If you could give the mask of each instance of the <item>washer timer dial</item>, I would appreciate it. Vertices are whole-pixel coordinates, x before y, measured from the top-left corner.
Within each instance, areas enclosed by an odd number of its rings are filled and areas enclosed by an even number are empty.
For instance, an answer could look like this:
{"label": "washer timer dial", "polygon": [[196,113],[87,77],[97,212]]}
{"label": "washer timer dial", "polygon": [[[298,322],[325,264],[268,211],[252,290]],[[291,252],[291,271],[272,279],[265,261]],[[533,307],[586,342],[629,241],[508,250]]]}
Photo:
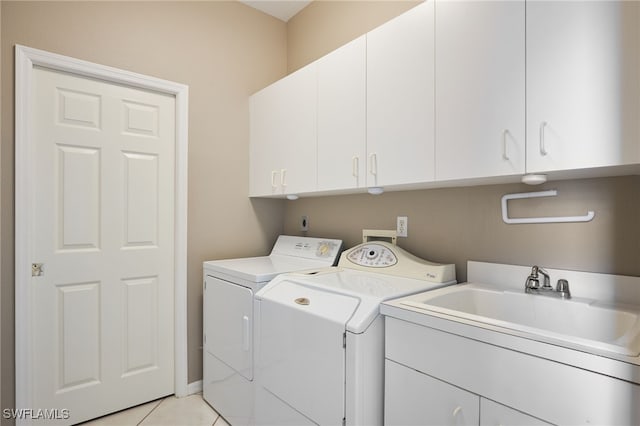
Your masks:
{"label": "washer timer dial", "polygon": [[398,261],[396,255],[389,249],[379,244],[372,243],[362,246],[356,250],[352,251],[347,257],[349,261],[358,265],[377,268],[382,268],[395,265]]}

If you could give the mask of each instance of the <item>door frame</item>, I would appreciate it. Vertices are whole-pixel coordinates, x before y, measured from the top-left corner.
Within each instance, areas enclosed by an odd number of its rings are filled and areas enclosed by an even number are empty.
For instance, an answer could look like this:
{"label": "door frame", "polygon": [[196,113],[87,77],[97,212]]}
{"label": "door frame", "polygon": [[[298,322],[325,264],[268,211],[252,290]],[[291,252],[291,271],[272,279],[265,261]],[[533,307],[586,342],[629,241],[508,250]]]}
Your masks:
{"label": "door frame", "polygon": [[15,49],[15,385],[16,408],[33,408],[32,393],[31,355],[33,348],[30,338],[32,304],[29,290],[31,279],[31,226],[33,222],[34,182],[30,175],[29,162],[34,152],[31,136],[33,71],[35,66],[105,81],[175,96],[175,132],[175,184],[174,299],[174,390],[177,397],[189,395],[187,344],[187,176],[188,120],[188,85],[181,84],[23,46],[16,44]]}

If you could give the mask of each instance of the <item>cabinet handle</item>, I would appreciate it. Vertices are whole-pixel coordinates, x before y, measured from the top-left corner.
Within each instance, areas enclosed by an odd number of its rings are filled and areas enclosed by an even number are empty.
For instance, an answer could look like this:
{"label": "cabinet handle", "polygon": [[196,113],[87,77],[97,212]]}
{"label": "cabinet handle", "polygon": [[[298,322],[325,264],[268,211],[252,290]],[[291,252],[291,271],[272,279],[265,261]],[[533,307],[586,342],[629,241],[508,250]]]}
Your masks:
{"label": "cabinet handle", "polygon": [[452,413],[452,417],[454,421],[454,424],[458,425],[461,424],[461,418],[458,416],[460,415],[462,411],[462,407],[461,406],[457,406],[453,411]]}
{"label": "cabinet handle", "polygon": [[244,315],[242,319],[243,325],[243,350],[248,352],[249,348],[249,320],[248,316]]}
{"label": "cabinet handle", "polygon": [[372,152],[369,156],[369,169],[370,173],[374,176],[377,176],[377,154]]}
{"label": "cabinet handle", "polygon": [[356,178],[358,178],[359,174],[359,160],[358,156],[353,156],[352,159],[352,176]]}
{"label": "cabinet handle", "polygon": [[540,126],[540,153],[542,156],[546,156],[547,152],[545,146],[545,127],[549,124],[545,121],[543,121]]}
{"label": "cabinet handle", "polygon": [[506,128],[503,132],[502,139],[503,151],[502,158],[505,160],[509,160],[509,157],[507,153],[507,137],[509,133],[509,130],[507,129]]}
{"label": "cabinet handle", "polygon": [[280,170],[281,178],[281,186],[284,187],[287,185],[286,182],[286,174],[287,170],[286,169],[282,169]]}
{"label": "cabinet handle", "polygon": [[454,417],[454,418],[458,416],[462,410],[462,408],[461,406],[457,406],[453,411],[452,413],[452,417]]}
{"label": "cabinet handle", "polygon": [[276,181],[275,183],[276,174],[279,172],[276,170],[272,170],[271,175],[271,185],[272,189],[275,189],[277,186]]}

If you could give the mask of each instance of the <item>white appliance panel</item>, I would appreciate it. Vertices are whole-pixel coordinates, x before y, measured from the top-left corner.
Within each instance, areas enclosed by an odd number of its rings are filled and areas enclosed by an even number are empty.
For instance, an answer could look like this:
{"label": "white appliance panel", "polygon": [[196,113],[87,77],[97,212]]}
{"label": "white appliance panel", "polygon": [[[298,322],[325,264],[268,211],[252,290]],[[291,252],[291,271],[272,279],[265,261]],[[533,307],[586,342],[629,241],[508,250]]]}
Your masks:
{"label": "white appliance panel", "polygon": [[282,283],[264,296],[261,305],[261,383],[264,388],[318,424],[341,424],[345,414],[345,352],[344,343],[345,324],[359,304],[359,300],[353,297],[330,293],[289,283]]}
{"label": "white appliance panel", "polygon": [[316,238],[310,237],[300,237],[281,235],[276,242],[272,250],[271,255],[280,255],[292,257],[296,257],[327,262],[332,265],[340,251],[342,244],[342,240]]}
{"label": "white appliance panel", "polygon": [[216,357],[209,352],[205,350],[203,354],[203,396],[205,400],[211,403],[218,412],[222,414],[227,422],[231,425],[237,426],[250,425],[254,423],[253,417],[254,393],[253,381],[248,380],[243,376]]}
{"label": "white appliance panel", "polygon": [[206,277],[205,305],[207,309],[204,315],[206,322],[205,326],[207,330],[205,348],[211,353],[226,364],[249,380],[253,380],[253,362],[252,355],[253,333],[253,292],[249,289],[210,276]]}
{"label": "white appliance panel", "polygon": [[321,425],[340,425],[382,424],[384,323],[379,314],[380,303],[390,299],[437,288],[455,283],[455,266],[437,264],[420,259],[393,245],[380,241],[362,244],[344,252],[338,266],[305,273],[299,272],[279,275],[257,292],[255,298],[256,326],[256,384],[256,423],[261,425],[287,423],[296,419],[305,419]]}
{"label": "white appliance panel", "polygon": [[255,402],[255,410],[257,414],[255,417],[255,422],[252,426],[317,426],[317,423],[315,423],[297,411],[293,409],[283,401],[262,387],[256,387]]}
{"label": "white appliance panel", "polygon": [[[317,273],[306,274],[302,273],[288,274],[277,278],[270,283],[258,294],[258,298],[276,298],[280,288],[285,282],[289,286],[299,286],[305,288],[314,288],[321,292],[325,292],[327,298],[336,295],[349,295],[359,299],[358,308],[348,320],[346,327],[348,331],[355,333],[363,333],[379,313],[379,305],[383,301],[412,294],[418,292],[436,289],[455,282],[435,283],[427,281],[349,269],[337,268],[325,268]],[[332,315],[331,313],[318,312],[318,316]]]}
{"label": "white appliance panel", "polygon": [[[203,267],[206,286],[204,294],[204,311],[203,398],[234,426],[256,425],[254,410],[259,404],[255,401],[254,374],[254,333],[257,317],[253,313],[253,294],[278,275],[289,272],[327,268],[335,263],[342,247],[342,241],[338,240],[303,237],[279,236],[269,256],[220,260],[204,262]],[[299,425],[304,416],[296,414],[289,423]],[[281,413],[272,418],[282,420],[289,418]],[[270,407],[273,400],[280,401],[271,394]]]}

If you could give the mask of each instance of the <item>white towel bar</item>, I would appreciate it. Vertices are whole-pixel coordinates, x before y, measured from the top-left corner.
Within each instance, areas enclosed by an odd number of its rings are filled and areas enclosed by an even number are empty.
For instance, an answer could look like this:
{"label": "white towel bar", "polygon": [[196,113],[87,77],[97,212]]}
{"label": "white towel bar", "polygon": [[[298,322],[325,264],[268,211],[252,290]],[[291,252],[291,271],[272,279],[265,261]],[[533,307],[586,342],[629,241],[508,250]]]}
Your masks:
{"label": "white towel bar", "polygon": [[508,200],[517,199],[544,197],[557,196],[557,190],[548,190],[544,191],[523,193],[507,194],[502,197],[502,217],[504,222],[508,224],[519,224],[542,223],[556,223],[579,222],[587,222],[592,220],[595,215],[594,211],[588,211],[587,215],[581,216],[547,217],[527,218],[509,218],[507,204]]}

